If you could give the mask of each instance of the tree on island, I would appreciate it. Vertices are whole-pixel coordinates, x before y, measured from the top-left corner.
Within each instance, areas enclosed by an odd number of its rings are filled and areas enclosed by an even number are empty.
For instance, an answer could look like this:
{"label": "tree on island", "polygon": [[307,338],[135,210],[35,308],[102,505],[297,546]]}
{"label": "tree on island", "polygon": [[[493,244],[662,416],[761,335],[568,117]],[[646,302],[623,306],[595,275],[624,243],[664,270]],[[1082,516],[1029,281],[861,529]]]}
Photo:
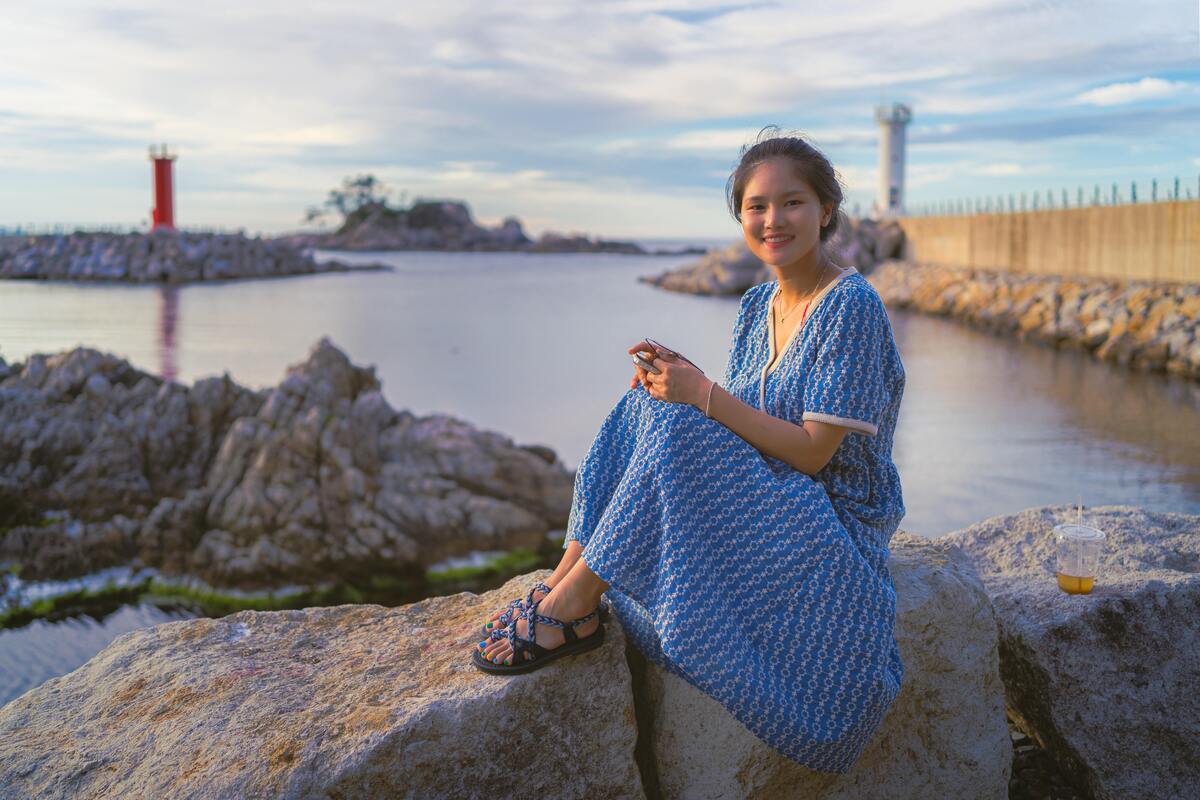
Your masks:
{"label": "tree on island", "polygon": [[[330,213],[335,212],[340,215],[343,225],[355,212],[373,205],[383,210],[393,211],[398,210],[389,206],[387,197],[391,190],[373,174],[367,173],[344,178],[340,187],[329,190],[327,197],[322,205],[309,207],[305,213],[304,222],[309,223],[320,221]],[[407,194],[402,192],[399,198],[399,205],[403,206]]]}

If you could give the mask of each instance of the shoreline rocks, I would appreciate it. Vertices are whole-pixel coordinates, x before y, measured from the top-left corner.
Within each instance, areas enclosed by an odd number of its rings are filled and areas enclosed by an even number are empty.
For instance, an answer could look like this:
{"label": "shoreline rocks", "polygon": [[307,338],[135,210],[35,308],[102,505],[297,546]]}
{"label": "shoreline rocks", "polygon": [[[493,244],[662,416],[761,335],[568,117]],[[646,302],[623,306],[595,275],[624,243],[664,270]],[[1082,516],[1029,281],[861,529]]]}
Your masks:
{"label": "shoreline rocks", "polygon": [[62,235],[0,237],[0,279],[183,284],[194,282],[277,277],[334,272],[390,269],[381,265],[349,265],[337,261],[319,262],[286,242],[228,234],[194,233],[164,230],[146,234],[77,233]]}
{"label": "shoreline rocks", "polygon": [[388,406],[372,368],[358,368],[326,338],[274,389],[254,392],[227,378],[208,378],[188,387],[141,372],[119,358],[84,348],[9,365],[0,386],[0,562],[17,562],[24,581],[72,577],[115,565],[153,566],[168,575],[193,575],[216,587],[255,590],[356,579],[382,572],[423,574],[425,566],[475,550],[504,550],[541,544],[547,531],[565,527],[572,497],[573,475],[544,445],[517,445],[508,438],[445,415],[417,416]]}
{"label": "shoreline rocks", "polygon": [[1028,275],[889,260],[875,269],[869,279],[888,306],[952,317],[982,328],[1060,347],[1086,350],[1101,359],[1137,369],[1172,373],[1200,380],[1200,284],[1177,284],[1115,281],[1106,279]]}
{"label": "shoreline rocks", "polygon": [[[642,276],[637,280],[670,290],[703,295],[740,295],[753,286],[775,279],[771,269],[754,256],[742,238],[723,249],[711,249],[696,262],[652,276]],[[905,243],[903,231],[897,222],[843,217],[829,245],[835,262],[842,266],[854,265],[861,274],[868,275],[878,262],[901,255]]]}
{"label": "shoreline rocks", "polygon": [[302,248],[355,251],[419,250],[494,252],[520,251],[548,253],[597,252],[646,255],[647,251],[636,243],[591,239],[580,234],[564,235],[548,231],[535,241],[526,234],[519,219],[509,216],[495,229],[476,224],[466,203],[459,201],[417,201],[409,208],[394,208],[381,202],[368,203],[349,214],[339,230],[328,233],[302,233],[281,237],[277,240]]}

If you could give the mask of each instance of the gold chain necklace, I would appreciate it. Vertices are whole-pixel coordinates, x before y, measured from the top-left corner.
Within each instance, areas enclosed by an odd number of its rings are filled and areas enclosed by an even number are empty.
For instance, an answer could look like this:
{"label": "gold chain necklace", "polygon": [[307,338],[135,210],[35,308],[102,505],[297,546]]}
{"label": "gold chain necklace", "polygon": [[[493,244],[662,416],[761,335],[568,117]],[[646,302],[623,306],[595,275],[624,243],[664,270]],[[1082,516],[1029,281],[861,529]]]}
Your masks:
{"label": "gold chain necklace", "polygon": [[[805,313],[803,318],[806,318],[808,308],[813,298],[812,297],[824,276],[828,263],[827,261],[822,267],[821,271],[818,276],[818,279],[810,293],[810,297],[805,305]],[[780,312],[777,306],[775,310],[780,325],[787,319],[785,318],[801,304],[799,300],[786,312]]]}

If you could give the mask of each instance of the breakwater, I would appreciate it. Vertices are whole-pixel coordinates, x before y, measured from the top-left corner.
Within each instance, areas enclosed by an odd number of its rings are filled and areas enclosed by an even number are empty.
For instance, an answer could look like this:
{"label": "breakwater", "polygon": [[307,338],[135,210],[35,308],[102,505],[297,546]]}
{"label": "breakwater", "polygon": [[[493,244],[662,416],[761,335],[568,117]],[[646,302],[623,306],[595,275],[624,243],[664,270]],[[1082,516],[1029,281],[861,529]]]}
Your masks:
{"label": "breakwater", "polygon": [[14,279],[144,283],[186,283],[202,281],[255,278],[381,268],[375,265],[353,266],[334,261],[319,263],[301,249],[281,241],[248,237],[244,235],[161,231],[149,234],[126,234],[79,232],[63,235],[0,237],[0,278]]}
{"label": "breakwater", "polygon": [[1200,380],[1200,284],[1123,281],[1095,278],[1016,274],[1008,271],[962,268],[895,260],[882,263],[868,277],[888,305],[956,318],[976,326],[1062,347],[1085,349],[1099,358],[1135,368],[1175,373]]}
{"label": "breakwater", "polygon": [[907,243],[905,258],[922,263],[1010,271],[1016,273],[1104,279],[1167,282],[1200,282],[1200,200],[1176,200],[1172,201],[993,213],[981,213],[899,218]]}

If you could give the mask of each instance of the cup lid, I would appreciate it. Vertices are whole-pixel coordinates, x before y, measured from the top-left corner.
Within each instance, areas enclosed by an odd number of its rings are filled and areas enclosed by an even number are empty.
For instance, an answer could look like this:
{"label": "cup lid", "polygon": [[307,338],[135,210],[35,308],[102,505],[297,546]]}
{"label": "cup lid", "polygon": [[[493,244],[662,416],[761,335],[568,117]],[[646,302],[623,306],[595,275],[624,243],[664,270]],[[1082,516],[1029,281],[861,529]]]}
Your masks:
{"label": "cup lid", "polygon": [[1054,531],[1062,533],[1072,539],[1089,540],[1101,540],[1105,538],[1105,534],[1098,529],[1090,526],[1074,523],[1062,523],[1054,526]]}

